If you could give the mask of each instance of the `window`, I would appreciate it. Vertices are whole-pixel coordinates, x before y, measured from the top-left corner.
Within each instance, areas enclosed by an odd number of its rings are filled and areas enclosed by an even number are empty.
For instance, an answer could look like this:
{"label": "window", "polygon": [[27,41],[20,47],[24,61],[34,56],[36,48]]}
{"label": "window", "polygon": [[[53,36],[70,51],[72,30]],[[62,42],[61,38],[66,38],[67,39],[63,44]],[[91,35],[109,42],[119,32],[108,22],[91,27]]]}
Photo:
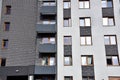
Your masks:
{"label": "window", "polygon": [[6,10],[5,14],[11,14],[11,6],[9,5],[6,6]]}
{"label": "window", "polygon": [[80,41],[81,45],[92,45],[92,40],[91,36],[82,36],[80,37],[81,43]]}
{"label": "window", "polygon": [[120,76],[116,77],[118,76],[114,77],[109,77],[109,80],[120,80]]}
{"label": "window", "polygon": [[55,57],[53,56],[48,56],[50,55],[46,56],[42,56],[41,59],[41,65],[44,66],[54,66],[55,64]]}
{"label": "window", "polygon": [[66,76],[65,75],[64,80],[73,80],[73,77],[71,76]]}
{"label": "window", "polygon": [[64,27],[70,27],[71,25],[71,19],[69,18],[64,18]]}
{"label": "window", "polygon": [[0,66],[5,66],[6,64],[6,59],[4,58],[0,58]]}
{"label": "window", "polygon": [[113,3],[112,0],[102,0],[102,8],[113,7]]}
{"label": "window", "polygon": [[67,66],[71,66],[72,64],[72,56],[65,56],[64,59],[64,65]]}
{"label": "window", "polygon": [[41,39],[40,44],[55,44],[55,37],[44,37],[42,38]]}
{"label": "window", "polygon": [[95,80],[93,76],[84,76],[83,75],[82,80]]}
{"label": "window", "polygon": [[72,37],[70,36],[64,36],[64,45],[72,45]]}
{"label": "window", "polygon": [[41,22],[44,24],[56,24],[56,22],[51,20],[46,20]]}
{"label": "window", "polygon": [[64,9],[69,9],[70,7],[70,2],[64,2]]}
{"label": "window", "polygon": [[43,6],[55,6],[57,4],[54,2],[43,2]]}
{"label": "window", "polygon": [[103,26],[111,26],[115,25],[114,18],[115,17],[103,17]]}
{"label": "window", "polygon": [[3,39],[2,42],[2,48],[4,49],[8,48],[8,39]]}
{"label": "window", "polygon": [[82,56],[82,66],[89,66],[93,65],[93,56]]}
{"label": "window", "polygon": [[83,27],[87,27],[91,26],[91,22],[90,18],[80,18],[79,22],[80,20],[80,26]]}
{"label": "window", "polygon": [[79,0],[79,8],[85,8],[83,9],[87,8],[85,9],[90,8],[90,1],[88,0]]}
{"label": "window", "polygon": [[10,22],[5,22],[4,25],[4,31],[9,31],[10,26]]}
{"label": "window", "polygon": [[106,56],[107,60],[107,65],[119,65],[119,63],[118,56]]}
{"label": "window", "polygon": [[114,36],[111,36],[107,35],[109,36],[104,36],[104,44],[107,45],[116,45],[117,41],[116,40],[116,36],[112,35]]}

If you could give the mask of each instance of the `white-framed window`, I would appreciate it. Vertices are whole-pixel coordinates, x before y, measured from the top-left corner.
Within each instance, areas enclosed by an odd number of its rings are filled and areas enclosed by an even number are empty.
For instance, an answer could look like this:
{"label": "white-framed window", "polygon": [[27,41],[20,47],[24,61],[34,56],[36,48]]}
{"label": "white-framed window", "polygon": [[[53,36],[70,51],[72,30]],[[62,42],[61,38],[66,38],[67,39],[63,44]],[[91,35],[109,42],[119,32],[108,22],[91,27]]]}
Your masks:
{"label": "white-framed window", "polygon": [[64,45],[72,45],[72,37],[70,36],[64,36]]}
{"label": "white-framed window", "polygon": [[40,44],[55,44],[55,37],[44,37],[40,39]]}
{"label": "white-framed window", "polygon": [[79,8],[85,9],[86,7],[86,9],[90,8],[90,1],[88,0],[79,0]]}
{"label": "white-framed window", "polygon": [[115,35],[108,35],[104,36],[104,44],[107,45],[116,45],[117,44],[116,37]]}
{"label": "white-framed window", "polygon": [[67,66],[71,66],[72,64],[72,56],[64,56],[64,65]]}
{"label": "white-framed window", "polygon": [[43,2],[43,6],[56,6],[56,3],[55,2],[51,2],[47,1],[49,2],[45,1],[47,2]]}
{"label": "white-framed window", "polygon": [[119,61],[118,56],[106,56],[107,60],[107,65],[119,65]]}
{"label": "white-framed window", "polygon": [[113,7],[113,1],[111,0],[101,0],[102,8]]}
{"label": "white-framed window", "polygon": [[114,18],[115,17],[103,17],[103,26],[111,26],[115,25]]}
{"label": "white-framed window", "polygon": [[80,44],[83,45],[92,45],[92,40],[91,36],[81,36],[80,39]]}
{"label": "white-framed window", "polygon": [[93,65],[93,56],[89,55],[91,56],[85,55],[80,57],[82,57],[82,66],[89,66]]}
{"label": "white-framed window", "polygon": [[62,4],[64,4],[64,7],[63,5],[64,9],[67,9],[71,8],[71,3],[67,1],[66,1]]}
{"label": "white-framed window", "polygon": [[55,64],[55,57],[49,56],[42,56],[40,60],[42,61],[40,61],[42,66],[54,66]]}
{"label": "white-framed window", "polygon": [[71,25],[71,18],[64,18],[64,27],[70,27]]}
{"label": "white-framed window", "polygon": [[64,76],[64,80],[73,80],[73,77],[71,76]]}
{"label": "white-framed window", "polygon": [[79,19],[80,27],[90,27],[91,25],[91,20],[88,16],[88,18],[81,18]]}
{"label": "white-framed window", "polygon": [[43,23],[41,24],[56,24],[56,22],[51,20],[45,20],[41,22]]}

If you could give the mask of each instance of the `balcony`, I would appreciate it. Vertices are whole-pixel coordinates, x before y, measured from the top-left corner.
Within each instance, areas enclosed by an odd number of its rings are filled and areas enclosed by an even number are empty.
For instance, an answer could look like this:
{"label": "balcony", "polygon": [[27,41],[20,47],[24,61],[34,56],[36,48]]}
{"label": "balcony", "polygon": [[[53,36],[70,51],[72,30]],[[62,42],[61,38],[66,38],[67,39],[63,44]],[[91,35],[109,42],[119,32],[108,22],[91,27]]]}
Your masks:
{"label": "balcony", "polygon": [[82,66],[82,76],[94,76],[94,66]]}
{"label": "balcony", "polygon": [[56,14],[57,10],[56,11],[56,6],[42,6],[40,10],[41,15],[42,14],[47,14],[45,15],[50,14]]}
{"label": "balcony", "polygon": [[117,45],[105,45],[105,49],[107,57],[108,56],[113,56],[114,54],[114,56],[118,55],[118,49]]}
{"label": "balcony", "polygon": [[52,74],[56,74],[56,66],[35,66],[35,74],[40,74],[44,75],[44,74],[46,75],[49,74],[47,75]]}
{"label": "balcony", "polygon": [[56,53],[56,44],[40,44],[39,47],[39,52],[42,53]]}
{"label": "balcony", "polygon": [[114,16],[114,12],[113,8],[102,8],[102,15],[105,16],[111,16],[109,17]]}
{"label": "balcony", "polygon": [[38,24],[37,23],[36,28],[37,33],[56,33],[56,24]]}

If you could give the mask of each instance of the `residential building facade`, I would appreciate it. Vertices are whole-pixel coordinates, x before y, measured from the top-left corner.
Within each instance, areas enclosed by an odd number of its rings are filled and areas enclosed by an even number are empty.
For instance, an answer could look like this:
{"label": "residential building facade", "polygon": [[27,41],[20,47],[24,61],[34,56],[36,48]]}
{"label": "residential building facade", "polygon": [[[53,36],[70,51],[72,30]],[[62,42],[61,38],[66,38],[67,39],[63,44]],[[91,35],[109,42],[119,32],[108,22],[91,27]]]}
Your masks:
{"label": "residential building facade", "polygon": [[120,26],[120,1],[118,0],[61,0],[0,0],[0,80],[120,80],[120,32],[119,34]]}

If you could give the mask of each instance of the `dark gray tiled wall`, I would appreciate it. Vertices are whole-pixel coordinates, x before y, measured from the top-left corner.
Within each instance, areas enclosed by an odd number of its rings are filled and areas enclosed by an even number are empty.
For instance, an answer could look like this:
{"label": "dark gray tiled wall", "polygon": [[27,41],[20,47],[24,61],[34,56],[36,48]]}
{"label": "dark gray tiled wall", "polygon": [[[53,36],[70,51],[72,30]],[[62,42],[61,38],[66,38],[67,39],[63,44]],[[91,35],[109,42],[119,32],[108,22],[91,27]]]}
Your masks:
{"label": "dark gray tiled wall", "polygon": [[[3,57],[7,58],[7,61],[6,65],[9,66],[20,66],[25,65],[23,66],[32,65],[34,64],[35,54],[35,46],[36,30],[36,11],[37,7],[36,6],[37,0],[3,0],[2,15],[2,21],[0,27],[0,46],[1,48],[1,43],[2,39],[9,39],[8,49],[4,50],[0,48],[0,57]],[[4,21],[10,21],[11,23],[10,27],[10,31],[7,32],[3,31],[3,26]],[[11,5],[11,13],[10,15],[6,15],[4,14],[5,10],[5,6],[7,5]]]}

